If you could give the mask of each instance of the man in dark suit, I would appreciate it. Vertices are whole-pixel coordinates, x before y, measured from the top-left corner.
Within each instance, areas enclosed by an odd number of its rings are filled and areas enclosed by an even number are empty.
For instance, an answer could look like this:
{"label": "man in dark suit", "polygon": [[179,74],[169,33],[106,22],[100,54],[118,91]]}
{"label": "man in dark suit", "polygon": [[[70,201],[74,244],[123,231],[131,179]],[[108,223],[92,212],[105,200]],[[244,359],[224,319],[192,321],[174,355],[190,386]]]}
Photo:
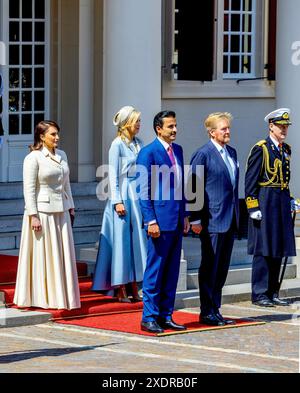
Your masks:
{"label": "man in dark suit", "polygon": [[239,212],[238,187],[239,171],[236,150],[228,145],[230,138],[230,130],[232,118],[231,114],[224,112],[217,112],[209,115],[205,121],[205,125],[210,141],[195,152],[191,160],[192,174],[196,177],[196,167],[201,164],[204,168],[204,204],[202,209],[198,211],[191,211],[190,218],[191,227],[193,232],[200,235],[202,258],[198,273],[201,308],[200,323],[216,326],[220,326],[234,322],[228,319],[224,319],[219,310],[221,303],[222,289],[225,283],[229,268],[234,239],[234,232],[237,226]]}
{"label": "man in dark suit", "polygon": [[279,298],[279,277],[282,258],[296,255],[293,223],[291,215],[291,208],[294,204],[289,190],[291,147],[284,141],[287,136],[290,119],[290,108],[280,108],[266,115],[265,120],[269,125],[269,136],[265,139],[260,141],[251,149],[247,165],[245,180],[245,194],[248,211],[250,216],[249,220],[248,241],[248,254],[253,255],[252,276],[252,303],[263,307],[288,306],[289,302]]}
{"label": "man in dark suit", "polygon": [[164,111],[157,114],[154,119],[154,127],[157,137],[152,143],[141,149],[136,164],[146,170],[147,175],[140,175],[140,204],[144,225],[147,231],[148,239],[148,253],[143,282],[143,315],[141,325],[142,330],[160,334],[165,329],[184,330],[185,327],[174,322],[172,318],[179,272],[182,240],[183,232],[187,233],[189,229],[189,224],[185,207],[183,169],[183,152],[181,146],[174,143],[177,133],[176,114],[171,111]]}

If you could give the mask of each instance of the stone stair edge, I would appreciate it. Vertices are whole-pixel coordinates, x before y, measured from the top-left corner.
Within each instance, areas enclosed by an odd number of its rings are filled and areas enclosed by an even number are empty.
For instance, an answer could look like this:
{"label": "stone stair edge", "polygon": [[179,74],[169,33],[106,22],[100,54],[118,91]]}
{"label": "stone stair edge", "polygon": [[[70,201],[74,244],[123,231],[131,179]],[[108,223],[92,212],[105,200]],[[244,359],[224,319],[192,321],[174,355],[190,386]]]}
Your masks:
{"label": "stone stair edge", "polygon": [[[87,214],[100,214],[104,212],[100,209],[96,209],[94,208],[90,210],[82,209],[83,210],[79,209],[78,211],[75,207],[75,212],[81,215],[87,212]],[[0,216],[0,220],[4,221],[5,220],[18,219],[23,217],[23,212],[22,214],[10,215],[4,216]]]}
{"label": "stone stair edge", "polygon": [[[222,296],[222,304],[234,303],[243,301],[247,301],[251,300],[251,283],[243,283],[245,284],[226,285],[224,286]],[[199,289],[193,289],[191,290],[183,291],[179,291],[176,293],[175,308],[199,307]],[[293,279],[289,279],[283,280],[282,286],[280,292],[280,297],[291,297],[300,296],[300,278],[295,278]]]}
{"label": "stone stair edge", "polygon": [[[14,195],[18,197],[14,199],[23,199],[23,182],[17,182],[15,183],[0,183],[0,200],[10,200],[12,196],[12,192]],[[74,197],[81,196],[87,196],[87,195],[96,197],[96,189],[99,182],[95,181],[93,182],[71,182],[71,186],[72,192]]]}
{"label": "stone stair edge", "polygon": [[0,308],[0,329],[3,328],[22,326],[32,325],[46,323],[50,321],[52,317],[52,314],[46,312],[28,311],[24,311],[12,308],[6,308],[2,307],[4,308]]}
{"label": "stone stair edge", "polygon": [[[96,200],[101,204],[105,205],[106,201],[102,201],[97,198],[96,194],[94,195],[90,194],[86,195],[87,194],[77,195],[76,194],[72,196],[74,200],[89,200],[93,201]],[[6,203],[14,202],[22,203],[24,200],[23,194],[22,197],[10,198],[0,198],[1,202]]]}

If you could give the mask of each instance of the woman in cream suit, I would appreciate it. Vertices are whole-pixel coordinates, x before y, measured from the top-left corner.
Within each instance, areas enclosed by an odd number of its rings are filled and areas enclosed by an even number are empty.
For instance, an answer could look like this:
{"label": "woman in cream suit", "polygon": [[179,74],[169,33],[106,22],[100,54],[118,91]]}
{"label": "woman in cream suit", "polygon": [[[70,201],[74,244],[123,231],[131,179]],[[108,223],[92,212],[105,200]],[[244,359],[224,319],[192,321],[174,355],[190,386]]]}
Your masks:
{"label": "woman in cream suit", "polygon": [[35,127],[34,144],[30,147],[31,151],[25,158],[23,169],[23,179],[25,206],[23,221],[14,303],[20,307],[35,307],[57,309],[72,309],[80,307],[80,300],[77,271],[71,221],[74,217],[74,206],[69,179],[69,169],[65,152],[57,149],[59,138],[59,127],[54,121],[42,121]]}
{"label": "woman in cream suit", "polygon": [[142,281],[145,268],[147,253],[146,235],[142,227],[142,221],[140,209],[136,194],[136,179],[135,168],[137,156],[141,148],[141,142],[136,136],[140,128],[140,113],[131,106],[124,106],[114,117],[114,124],[117,128],[117,137],[113,140],[109,152],[109,182],[111,193],[111,197],[108,201],[104,212],[97,259],[92,289],[108,291],[116,288],[119,301],[124,302],[131,302],[127,295],[125,284],[130,284],[134,301],[142,300],[139,297],[137,283]]}

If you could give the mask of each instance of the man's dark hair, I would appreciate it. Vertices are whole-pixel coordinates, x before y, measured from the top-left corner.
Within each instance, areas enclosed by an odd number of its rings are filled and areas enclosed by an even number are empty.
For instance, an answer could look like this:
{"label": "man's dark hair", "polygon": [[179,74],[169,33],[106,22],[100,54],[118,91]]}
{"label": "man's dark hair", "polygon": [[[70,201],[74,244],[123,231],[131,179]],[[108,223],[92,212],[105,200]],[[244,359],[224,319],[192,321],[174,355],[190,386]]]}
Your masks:
{"label": "man's dark hair", "polygon": [[158,127],[162,128],[163,126],[163,119],[171,117],[172,118],[176,118],[176,114],[174,111],[170,111],[167,110],[159,112],[154,118],[153,125],[156,135],[157,133],[156,127]]}

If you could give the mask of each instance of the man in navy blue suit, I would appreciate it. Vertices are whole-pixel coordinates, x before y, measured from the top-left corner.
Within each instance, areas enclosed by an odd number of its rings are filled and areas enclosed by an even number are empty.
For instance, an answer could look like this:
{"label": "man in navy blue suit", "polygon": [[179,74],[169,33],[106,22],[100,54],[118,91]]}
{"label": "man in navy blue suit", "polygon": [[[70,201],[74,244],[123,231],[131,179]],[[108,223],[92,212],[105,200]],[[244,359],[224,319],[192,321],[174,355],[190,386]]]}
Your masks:
{"label": "man in navy blue suit", "polygon": [[155,116],[153,124],[157,137],[152,143],[141,149],[136,164],[144,168],[147,175],[140,175],[140,204],[144,225],[147,231],[148,239],[148,251],[146,267],[143,282],[143,314],[140,329],[154,333],[162,333],[165,329],[182,330],[186,328],[174,322],[172,318],[174,307],[177,283],[179,274],[182,239],[183,233],[189,232],[189,223],[185,209],[184,186],[183,175],[184,171],[183,152],[181,146],[174,143],[177,133],[176,114],[172,111],[162,111]]}
{"label": "man in navy blue suit", "polygon": [[205,125],[210,141],[195,152],[191,158],[192,174],[195,176],[197,166],[201,164],[204,168],[204,204],[202,209],[198,211],[191,211],[190,218],[191,228],[193,232],[200,235],[202,256],[198,274],[201,308],[200,322],[217,327],[234,322],[224,318],[220,313],[222,290],[226,280],[229,268],[234,239],[234,232],[237,226],[239,212],[238,187],[239,171],[236,150],[228,145],[230,138],[230,132],[232,117],[230,113],[217,112],[209,115],[205,121]]}

